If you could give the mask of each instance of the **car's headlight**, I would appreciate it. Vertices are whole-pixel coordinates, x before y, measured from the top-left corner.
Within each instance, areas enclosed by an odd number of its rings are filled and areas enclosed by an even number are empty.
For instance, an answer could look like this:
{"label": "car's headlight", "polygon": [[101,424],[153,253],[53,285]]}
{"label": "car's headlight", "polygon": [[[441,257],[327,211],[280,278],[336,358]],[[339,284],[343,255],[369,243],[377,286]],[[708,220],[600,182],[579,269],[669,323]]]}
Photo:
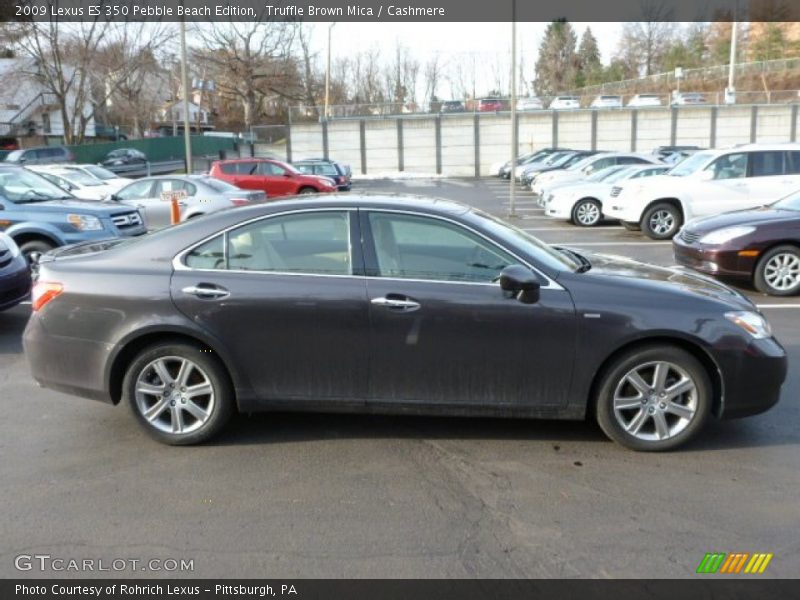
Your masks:
{"label": "car's headlight", "polygon": [[699,242],[704,244],[713,245],[717,245],[725,243],[733,239],[747,235],[755,231],[755,227],[751,226],[732,226],[713,231],[700,238]]}
{"label": "car's headlight", "polygon": [[769,323],[761,314],[751,311],[735,311],[725,313],[725,317],[730,321],[751,335],[754,339],[762,339],[771,337],[772,333],[771,327]]}
{"label": "car's headlight", "polygon": [[20,255],[20,250],[18,246],[13,239],[8,235],[0,231],[0,239],[6,247],[10,253],[11,259],[15,258]]}
{"label": "car's headlight", "polygon": [[97,217],[89,215],[69,214],[67,218],[68,222],[80,231],[88,231],[103,230],[103,225]]}

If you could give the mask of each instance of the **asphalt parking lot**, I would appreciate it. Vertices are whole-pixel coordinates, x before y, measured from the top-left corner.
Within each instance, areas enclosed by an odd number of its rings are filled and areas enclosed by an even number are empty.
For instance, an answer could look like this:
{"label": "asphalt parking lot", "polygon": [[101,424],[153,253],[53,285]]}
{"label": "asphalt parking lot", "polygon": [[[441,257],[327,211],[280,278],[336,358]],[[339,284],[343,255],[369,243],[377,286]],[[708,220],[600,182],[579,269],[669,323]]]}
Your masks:
{"label": "asphalt parking lot", "polygon": [[[691,577],[706,552],[774,552],[765,577],[795,577],[800,571],[800,502],[800,299],[774,299],[748,291],[765,312],[790,356],[790,372],[780,403],[768,413],[745,420],[711,424],[698,441],[675,453],[637,454],[611,443],[593,423],[469,419],[273,414],[237,417],[216,442],[202,447],[170,448],[152,441],[139,429],[126,407],[113,407],[38,389],[28,375],[20,340],[30,306],[23,305],[0,315],[0,450],[0,577],[88,576],[92,573],[17,572],[13,558],[20,554],[46,554],[68,558],[193,558],[194,571],[169,576],[318,578],[337,577]],[[544,218],[529,192],[519,192],[516,224],[547,241],[632,257],[662,265],[673,264],[670,245],[610,226],[586,230]],[[426,194],[460,200],[501,215],[508,213],[508,184],[495,179],[380,181],[357,183],[354,190]],[[160,572],[122,572],[120,576],[160,576]]]}

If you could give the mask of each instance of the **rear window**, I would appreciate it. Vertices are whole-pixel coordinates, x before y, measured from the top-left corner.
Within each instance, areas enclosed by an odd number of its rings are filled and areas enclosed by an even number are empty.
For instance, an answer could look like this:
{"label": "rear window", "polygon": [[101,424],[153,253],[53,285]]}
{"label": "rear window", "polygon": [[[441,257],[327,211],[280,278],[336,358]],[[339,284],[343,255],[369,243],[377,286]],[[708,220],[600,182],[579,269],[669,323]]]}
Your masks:
{"label": "rear window", "polygon": [[200,179],[203,184],[218,192],[223,192],[236,191],[240,189],[233,185],[223,181],[210,177]]}

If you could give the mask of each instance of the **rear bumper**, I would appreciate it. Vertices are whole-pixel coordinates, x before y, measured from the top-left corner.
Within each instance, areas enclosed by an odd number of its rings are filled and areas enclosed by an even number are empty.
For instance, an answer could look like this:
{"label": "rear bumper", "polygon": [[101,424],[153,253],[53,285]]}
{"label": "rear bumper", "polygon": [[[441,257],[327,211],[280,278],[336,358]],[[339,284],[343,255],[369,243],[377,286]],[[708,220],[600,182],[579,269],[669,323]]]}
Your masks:
{"label": "rear bumper", "polygon": [[744,352],[740,350],[725,352],[719,357],[723,380],[723,400],[720,417],[724,419],[739,418],[764,412],[776,404],[780,397],[781,388],[788,371],[788,360],[784,349],[774,338],[751,341]]}
{"label": "rear bumper", "polygon": [[106,359],[111,353],[112,346],[94,341],[52,335],[47,332],[36,313],[31,316],[23,335],[23,348],[33,378],[40,386],[58,391],[91,399],[111,403],[112,399],[105,386],[103,376]]}

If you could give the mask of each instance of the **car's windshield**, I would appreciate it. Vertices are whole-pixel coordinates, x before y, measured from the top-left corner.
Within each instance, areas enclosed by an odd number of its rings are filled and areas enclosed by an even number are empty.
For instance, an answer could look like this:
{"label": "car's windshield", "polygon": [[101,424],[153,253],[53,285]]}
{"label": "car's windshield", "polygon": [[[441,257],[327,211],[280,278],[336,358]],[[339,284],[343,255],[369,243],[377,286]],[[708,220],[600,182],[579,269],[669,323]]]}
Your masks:
{"label": "car's windshield", "polygon": [[25,151],[20,149],[21,150],[16,150],[11,152],[7,155],[5,160],[8,161],[16,161],[20,159],[23,155]]}
{"label": "car's windshield", "polygon": [[82,168],[83,170],[93,176],[101,180],[110,180],[115,179],[119,176],[108,170],[98,166],[88,165]]}
{"label": "car's windshield", "polygon": [[570,170],[580,170],[584,166],[590,163],[593,158],[592,156],[587,156],[584,154],[575,154],[567,159],[561,166],[562,166]]}
{"label": "car's windshield", "polygon": [[618,165],[616,166],[608,167],[597,172],[586,179],[589,181],[602,181],[607,183],[611,183],[625,177],[630,172],[634,170],[631,166],[622,166]]}
{"label": "car's windshield", "polygon": [[544,159],[544,164],[550,166],[555,166],[559,164],[563,161],[574,155],[574,152],[557,152],[548,157],[545,161]]}
{"label": "car's windshield", "polygon": [[473,210],[474,214],[481,218],[483,227],[489,232],[502,240],[514,245],[522,247],[531,255],[535,257],[550,268],[556,270],[565,270],[576,271],[583,265],[571,255],[560,251],[522,230],[501,220],[494,216],[479,210]]}
{"label": "car's windshield", "polygon": [[773,208],[779,209],[796,211],[800,211],[800,193],[796,192],[793,193],[769,205]]}
{"label": "car's windshield", "polygon": [[0,194],[10,201],[16,203],[28,203],[58,199],[73,198],[65,190],[37,174],[25,169],[14,169],[12,170],[0,170]]}
{"label": "car's windshield", "polygon": [[701,152],[692,155],[679,163],[667,173],[668,175],[682,177],[689,175],[697,171],[704,166],[713,157],[713,153],[705,153]]}
{"label": "car's windshield", "polygon": [[67,170],[69,171],[59,172],[56,174],[72,183],[83,186],[101,186],[104,184],[96,178],[84,172],[75,170]]}

